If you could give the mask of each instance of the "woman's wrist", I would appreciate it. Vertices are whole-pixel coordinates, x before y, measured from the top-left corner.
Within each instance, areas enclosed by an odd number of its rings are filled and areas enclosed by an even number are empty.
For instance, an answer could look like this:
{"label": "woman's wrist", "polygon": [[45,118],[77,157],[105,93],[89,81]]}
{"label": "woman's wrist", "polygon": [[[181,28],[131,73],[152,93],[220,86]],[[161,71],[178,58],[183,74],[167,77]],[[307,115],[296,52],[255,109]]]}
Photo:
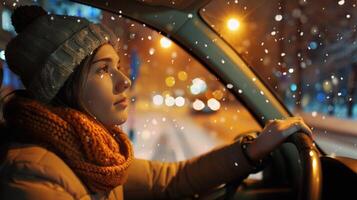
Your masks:
{"label": "woman's wrist", "polygon": [[253,168],[253,173],[255,173],[261,171],[264,167],[267,162],[265,162],[265,160],[259,158],[256,153],[256,138],[252,136],[248,135],[242,138],[241,143],[242,150],[245,157],[248,162]]}
{"label": "woman's wrist", "polygon": [[254,153],[255,147],[254,149],[255,139],[253,136],[247,135],[248,136],[244,136],[241,141],[241,145],[243,152],[246,157],[248,161],[248,162],[252,163],[256,163],[258,160],[255,155]]}

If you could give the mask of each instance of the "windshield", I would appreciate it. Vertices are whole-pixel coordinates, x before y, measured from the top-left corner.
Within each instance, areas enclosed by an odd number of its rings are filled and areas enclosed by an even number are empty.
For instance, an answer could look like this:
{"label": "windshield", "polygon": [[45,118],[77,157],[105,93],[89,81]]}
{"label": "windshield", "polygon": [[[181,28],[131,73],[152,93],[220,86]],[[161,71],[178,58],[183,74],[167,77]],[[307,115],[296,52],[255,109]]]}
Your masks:
{"label": "windshield", "polygon": [[[200,15],[212,29],[219,33],[258,74],[282,100],[292,113],[303,116],[308,123],[316,130],[319,144],[328,143],[321,135],[328,133],[333,137],[337,134],[341,141],[349,146],[350,150],[354,151],[357,143],[356,135],[357,103],[357,92],[355,87],[357,83],[357,10],[355,1],[332,0],[320,1],[296,1],[268,0],[257,1],[241,0],[224,0],[220,1],[212,1],[200,10]],[[332,154],[344,154],[340,148],[330,146],[323,149]]]}
{"label": "windshield", "polygon": [[356,5],[351,2],[337,1],[299,1],[302,3],[282,1],[250,1],[246,0],[234,1],[213,1],[201,10],[201,14],[213,29],[220,33],[247,62],[258,72],[260,76],[267,81],[289,106],[291,110],[300,108],[306,111],[314,111],[345,118],[357,118],[357,111],[354,105],[355,93],[351,91],[355,84],[349,84],[349,79],[353,79],[354,70],[357,60],[357,37],[356,26],[357,16],[352,14],[357,11]]}
{"label": "windshield", "polygon": [[[99,22],[110,28],[118,38],[119,44],[117,50],[121,65],[131,80],[130,97],[131,101],[128,112],[129,117],[122,127],[133,143],[136,158],[164,161],[174,161],[185,160],[204,153],[219,145],[230,142],[242,134],[259,132],[261,128],[249,111],[234,96],[230,90],[230,86],[223,85],[215,75],[210,72],[194,57],[173,41],[147,26],[126,18],[119,14],[113,14],[103,10],[66,1],[48,1],[42,5],[50,12],[57,14],[65,14],[84,17],[94,22]],[[1,90],[0,97],[12,89],[22,88],[16,75],[9,70],[6,60],[2,60],[4,71],[4,79]],[[4,35],[14,35],[14,30],[4,31]],[[4,11],[11,14],[11,10],[0,6]]]}

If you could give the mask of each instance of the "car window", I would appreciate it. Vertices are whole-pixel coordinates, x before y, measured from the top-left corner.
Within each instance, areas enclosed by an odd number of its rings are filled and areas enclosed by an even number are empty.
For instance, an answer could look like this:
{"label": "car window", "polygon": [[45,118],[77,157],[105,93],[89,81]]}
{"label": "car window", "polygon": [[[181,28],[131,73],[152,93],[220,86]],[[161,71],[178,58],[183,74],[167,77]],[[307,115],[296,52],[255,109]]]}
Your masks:
{"label": "car window", "polygon": [[[108,12],[100,10],[95,10],[91,20],[99,21],[112,29],[117,36],[120,44],[117,50],[121,59],[121,65],[126,68],[126,74],[132,79],[132,86],[130,90],[131,102],[128,121],[122,126],[133,142],[136,157],[147,159],[165,161],[172,161],[185,160],[208,151],[221,144],[233,141],[237,137],[242,134],[260,131],[261,127],[247,110],[229,91],[230,85],[224,85],[198,61],[169,38],[143,24],[138,23],[119,15],[114,15]],[[70,13],[84,17],[92,8],[78,5],[75,9],[82,11],[73,12],[73,5],[77,5],[72,3],[59,3],[53,4],[49,0],[45,8],[53,12]],[[9,86],[17,82],[9,81],[4,86]],[[10,79],[15,76],[6,69]],[[56,9],[57,5],[62,9]]]}
{"label": "car window", "polygon": [[218,145],[231,141],[240,134],[259,131],[260,127],[248,111],[229,91],[230,86],[221,84],[217,77],[210,72],[199,62],[173,41],[145,25],[108,13],[103,13],[103,22],[114,29],[120,38],[121,43],[119,51],[121,55],[125,55],[126,65],[130,67],[130,73],[133,85],[131,93],[132,97],[131,110],[128,121],[124,126],[134,142],[136,156],[148,159],[168,161],[184,160],[203,153]]}
{"label": "car window", "polygon": [[227,40],[237,51],[281,97],[291,110],[302,109],[310,112],[314,111],[342,118],[357,118],[357,108],[355,104],[356,94],[353,90],[355,82],[349,83],[354,80],[354,70],[357,60],[357,37],[356,24],[357,18],[355,14],[357,10],[355,1],[338,1],[332,0],[322,1],[298,1],[290,2],[274,0],[252,1],[245,0],[235,1],[224,0],[226,1],[213,1],[202,9],[201,13],[205,20]]}
{"label": "car window", "polygon": [[[357,127],[355,121],[357,117],[357,93],[356,89],[357,81],[357,10],[355,1],[334,0],[316,1],[292,1],[270,0],[253,1],[245,0],[224,0],[220,1],[212,1],[200,10],[200,14],[210,27],[221,35],[251,67],[270,87],[293,114],[302,115],[305,119],[316,131],[318,140],[327,153],[341,155],[357,157],[355,151],[357,140]],[[332,143],[339,145],[324,145]]]}

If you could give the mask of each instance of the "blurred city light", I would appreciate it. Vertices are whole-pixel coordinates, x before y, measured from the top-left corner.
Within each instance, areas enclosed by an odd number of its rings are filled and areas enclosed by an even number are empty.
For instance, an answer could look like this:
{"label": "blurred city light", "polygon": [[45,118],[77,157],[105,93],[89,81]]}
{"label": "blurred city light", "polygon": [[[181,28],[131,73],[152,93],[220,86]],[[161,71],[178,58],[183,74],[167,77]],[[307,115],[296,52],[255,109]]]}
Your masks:
{"label": "blurred city light", "polygon": [[163,97],[160,95],[155,95],[153,98],[153,103],[156,105],[162,105],[163,103]]}
{"label": "blurred city light", "polygon": [[170,47],[172,43],[171,40],[167,39],[169,38],[163,37],[160,39],[160,43],[161,47],[165,48],[169,48]]}
{"label": "blurred city light", "polygon": [[193,103],[193,109],[198,111],[204,109],[205,106],[204,102],[198,99],[196,99]]}
{"label": "blurred city light", "polygon": [[178,76],[179,80],[184,81],[188,80],[187,79],[187,73],[184,71],[180,71],[178,74]]}
{"label": "blurred city light", "polygon": [[171,96],[166,96],[165,99],[165,104],[170,107],[174,105],[175,105],[175,98]]}
{"label": "blurred city light", "polygon": [[192,85],[190,86],[190,90],[192,94],[196,95],[201,93],[205,91],[207,88],[206,82],[203,80],[199,78],[194,78],[196,79],[192,80]]}
{"label": "blurred city light", "polygon": [[220,90],[215,90],[212,94],[214,97],[215,98],[219,100],[223,98],[223,92]]}
{"label": "blurred city light", "polygon": [[308,45],[309,49],[313,49],[313,50],[317,49],[318,45],[315,41],[311,41],[313,42],[310,42],[309,47]]}
{"label": "blurred city light", "polygon": [[169,87],[173,87],[175,84],[175,78],[172,76],[170,76],[166,78],[165,81],[166,85]]}
{"label": "blurred city light", "polygon": [[207,103],[208,107],[212,110],[216,111],[220,109],[220,105],[221,106],[219,101],[214,98],[212,98],[208,100]]}
{"label": "blurred city light", "polygon": [[334,85],[338,85],[339,81],[337,77],[333,76],[331,77],[332,79],[332,84]]}
{"label": "blurred city light", "polygon": [[290,89],[293,93],[294,92],[297,90],[297,85],[293,83],[293,84],[290,85]]}
{"label": "blurred city light", "polygon": [[235,18],[231,18],[227,21],[227,25],[229,29],[229,30],[234,31],[235,31],[239,28],[240,24],[240,22]]}
{"label": "blurred city light", "polygon": [[332,88],[331,82],[327,80],[325,82],[324,80],[323,87],[324,91],[326,92],[330,92]]}
{"label": "blurred city light", "polygon": [[180,107],[184,106],[185,102],[185,99],[181,96],[177,97],[176,97],[175,101],[175,105],[179,107]]}

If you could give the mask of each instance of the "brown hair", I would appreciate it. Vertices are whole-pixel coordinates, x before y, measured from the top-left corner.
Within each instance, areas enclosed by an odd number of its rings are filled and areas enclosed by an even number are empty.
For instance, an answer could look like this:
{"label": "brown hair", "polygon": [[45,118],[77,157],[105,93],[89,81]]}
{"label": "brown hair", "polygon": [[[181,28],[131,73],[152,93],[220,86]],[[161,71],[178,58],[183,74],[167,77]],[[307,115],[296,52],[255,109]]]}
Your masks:
{"label": "brown hair", "polygon": [[51,105],[56,106],[60,106],[69,107],[90,114],[86,108],[85,107],[82,100],[81,101],[80,97],[82,94],[82,89],[86,83],[86,80],[88,76],[90,69],[90,65],[93,60],[94,56],[99,48],[98,48],[94,51],[84,59],[82,61],[75,69],[74,71],[66,81],[55,97],[54,97],[50,103]]}

